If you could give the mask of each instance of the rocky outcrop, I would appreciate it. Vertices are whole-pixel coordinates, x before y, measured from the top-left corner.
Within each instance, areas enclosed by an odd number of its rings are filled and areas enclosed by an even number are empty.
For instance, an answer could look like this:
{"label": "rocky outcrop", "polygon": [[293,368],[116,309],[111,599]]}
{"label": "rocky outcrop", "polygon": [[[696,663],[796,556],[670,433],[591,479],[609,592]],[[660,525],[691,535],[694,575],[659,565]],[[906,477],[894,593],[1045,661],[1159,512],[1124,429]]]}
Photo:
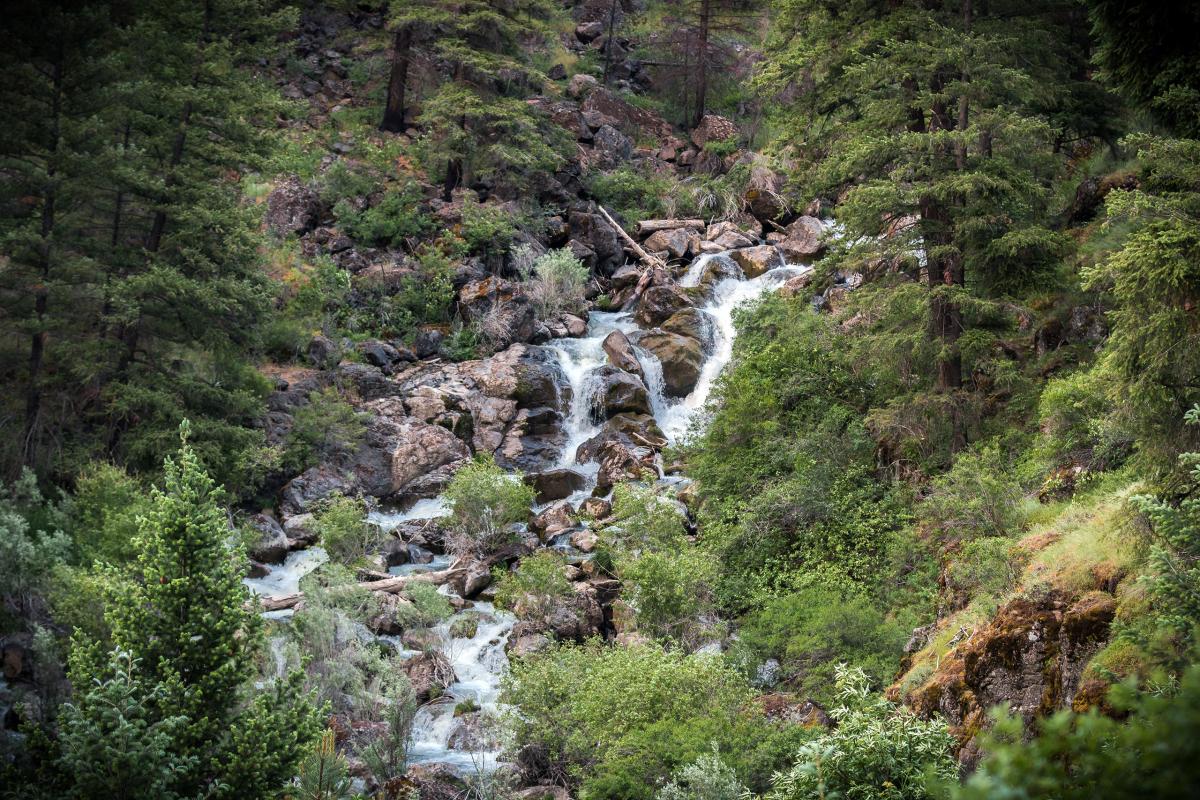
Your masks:
{"label": "rocky outcrop", "polygon": [[642,368],[637,358],[632,345],[625,333],[619,330],[614,330],[606,336],[601,344],[611,364],[617,368],[644,379]]}
{"label": "rocky outcrop", "polygon": [[778,249],[772,245],[759,245],[759,246],[737,249],[730,253],[731,258],[739,265],[747,278],[755,278],[774,268],[782,266],[783,262]]}
{"label": "rocky outcrop", "polygon": [[266,564],[273,564],[282,562],[290,548],[288,538],[283,528],[273,516],[259,513],[250,517],[248,523],[253,528],[257,535],[254,542],[247,550],[248,556],[254,561]]}
{"label": "rocky outcrop", "polygon": [[265,219],[268,230],[280,238],[296,235],[301,235],[316,228],[323,212],[323,205],[317,192],[312,188],[301,183],[297,177],[291,177],[282,182],[268,195]]}
{"label": "rocky outcrop", "polygon": [[490,276],[484,279],[470,282],[461,288],[458,296],[459,312],[465,322],[476,326],[495,349],[503,349],[514,343],[531,341],[536,333],[536,321],[534,311],[529,299],[515,284],[495,276]]}
{"label": "rocky outcrop", "polygon": [[591,415],[594,422],[601,422],[621,413],[650,414],[651,410],[649,396],[645,385],[639,377],[612,366],[606,365],[594,371],[592,378],[595,387],[591,405]]}
{"label": "rocky outcrop", "polygon": [[807,262],[822,253],[825,248],[824,240],[825,230],[823,225],[819,219],[809,216],[801,216],[788,225],[784,232],[784,236],[778,243],[779,249],[790,262]]}
{"label": "rocky outcrop", "polygon": [[1089,659],[1105,644],[1116,609],[1115,599],[1106,591],[1092,591],[1074,600],[1054,590],[1042,599],[1016,598],[1002,607],[985,627],[964,636],[964,641],[944,656],[930,678],[906,698],[909,705],[923,715],[939,714],[945,717],[963,748],[959,758],[971,764],[979,757],[972,739],[985,723],[987,710],[1002,704],[1029,721],[1072,706],[1080,690],[1082,672]]}

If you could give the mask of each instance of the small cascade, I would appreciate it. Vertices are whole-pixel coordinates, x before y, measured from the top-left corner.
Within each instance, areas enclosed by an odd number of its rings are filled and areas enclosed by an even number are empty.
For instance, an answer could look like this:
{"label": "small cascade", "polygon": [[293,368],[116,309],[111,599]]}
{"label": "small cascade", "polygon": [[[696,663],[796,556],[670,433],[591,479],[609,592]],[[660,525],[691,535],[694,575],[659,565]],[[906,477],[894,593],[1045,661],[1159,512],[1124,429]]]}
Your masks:
{"label": "small cascade", "polygon": [[669,402],[666,396],[662,366],[657,356],[645,349],[634,345],[633,350],[644,375],[644,381],[648,391],[652,413],[656,420],[663,419],[667,411]]}
{"label": "small cascade", "polygon": [[572,389],[571,407],[565,425],[566,441],[557,467],[563,468],[576,466],[575,454],[578,447],[598,432],[599,426],[592,419],[592,408],[596,388],[593,382],[595,370],[608,362],[602,341],[614,330],[630,333],[638,329],[630,313],[624,312],[592,312],[589,316],[587,333],[584,337],[551,340],[545,346],[555,353]]}
{"label": "small cascade", "polygon": [[[479,601],[470,609],[455,615],[436,628],[442,653],[454,668],[457,681],[447,688],[443,696],[420,707],[414,722],[409,758],[411,763],[434,762],[450,764],[463,771],[488,772],[495,768],[499,752],[485,728],[497,716],[501,677],[509,664],[504,648],[516,618],[509,613],[496,610],[492,604]],[[475,635],[468,639],[451,637],[450,630],[455,621],[468,616],[478,620]],[[470,701],[479,711],[455,717],[455,706]],[[472,746],[468,746],[469,739],[480,739]],[[465,734],[456,741],[455,734],[461,731]],[[481,725],[483,730],[466,728]]]}
{"label": "small cascade", "polygon": [[405,511],[390,511],[378,510],[368,513],[368,521],[378,526],[385,531],[392,531],[405,522],[432,519],[446,515],[449,510],[441,496],[433,498],[420,499]]}
{"label": "small cascade", "polygon": [[[270,566],[270,574],[260,578],[244,578],[243,582],[254,595],[271,596],[294,594],[299,591],[300,579],[328,560],[326,552],[322,547],[312,547],[308,549],[288,552],[282,565]],[[282,618],[290,616],[294,613],[291,608],[277,611],[265,612],[263,616],[267,618]]]}
{"label": "small cascade", "polygon": [[745,302],[779,286],[788,279],[811,269],[810,267],[782,266],[771,270],[754,279],[742,280],[727,278],[714,286],[712,299],[700,309],[705,319],[712,324],[712,349],[704,363],[696,386],[688,396],[668,407],[663,415],[656,415],[659,425],[670,442],[675,443],[685,438],[691,425],[705,406],[716,380],[731,358],[736,329],[733,321],[734,311]]}

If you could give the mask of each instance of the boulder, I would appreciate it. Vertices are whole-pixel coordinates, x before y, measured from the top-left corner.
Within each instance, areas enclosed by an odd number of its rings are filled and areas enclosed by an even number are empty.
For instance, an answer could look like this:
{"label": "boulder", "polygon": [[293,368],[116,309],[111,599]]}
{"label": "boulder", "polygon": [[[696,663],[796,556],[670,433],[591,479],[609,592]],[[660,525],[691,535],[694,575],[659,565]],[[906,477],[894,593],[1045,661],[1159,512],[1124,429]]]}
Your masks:
{"label": "boulder", "polygon": [[631,139],[611,125],[605,124],[598,129],[593,135],[593,156],[589,163],[602,169],[607,170],[613,169],[630,159],[633,149],[633,143]]}
{"label": "boulder", "polygon": [[284,517],[282,526],[288,541],[289,550],[304,549],[311,546],[317,542],[319,537],[313,525],[314,517],[312,513],[302,513]]}
{"label": "boulder", "polygon": [[274,517],[260,512],[250,517],[248,523],[256,531],[257,536],[253,544],[248,548],[247,553],[252,560],[266,564],[275,564],[283,561],[289,549],[289,541],[284,529]]}
{"label": "boulder", "polygon": [[750,247],[756,244],[751,239],[739,231],[735,230],[727,230],[712,240],[712,244],[716,245],[721,251]]}
{"label": "boulder", "polygon": [[712,345],[712,322],[709,316],[694,308],[686,308],[676,313],[662,323],[661,330],[698,340],[705,352],[711,351]]}
{"label": "boulder", "polygon": [[590,410],[592,421],[599,423],[621,413],[650,414],[651,410],[648,392],[645,385],[639,377],[609,365],[604,365],[593,372],[590,379],[594,388]]}
{"label": "boulder", "polygon": [[385,455],[388,468],[386,489],[380,486],[369,486],[370,493],[379,496],[403,494],[414,481],[444,466],[456,464],[470,457],[470,451],[466,444],[445,428],[404,415],[404,407],[398,398],[388,398],[364,404],[363,409],[376,415],[368,429],[368,447],[373,437],[377,439],[376,446]]}
{"label": "boulder", "polygon": [[809,216],[801,216],[787,226],[784,239],[778,243],[779,249],[790,262],[801,262],[809,260],[818,255],[824,250],[825,246],[822,240],[825,233],[825,228],[819,219]]}
{"label": "boulder", "polygon": [[698,236],[696,232],[687,228],[672,229],[656,231],[647,238],[643,245],[648,252],[668,252],[672,258],[682,258],[687,255],[689,251],[698,247]]}
{"label": "boulder", "polygon": [[568,501],[560,500],[545,509],[535,516],[529,525],[530,529],[541,534],[542,540],[548,540],[554,536],[573,527],[578,523],[573,509]]}
{"label": "boulder", "polygon": [[611,364],[615,367],[643,379],[644,377],[641,365],[637,358],[632,345],[625,333],[619,330],[614,330],[608,334],[602,342],[602,346]]}
{"label": "boulder", "polygon": [[268,195],[265,219],[267,227],[277,238],[285,238],[292,235],[301,235],[316,228],[323,212],[323,205],[317,192],[312,188],[301,183],[297,177],[291,177],[280,184]]}
{"label": "boulder", "polygon": [[479,752],[493,751],[499,749],[501,744],[498,727],[484,713],[476,712],[459,716],[447,742],[447,747],[452,750]]}
{"label": "boulder", "polygon": [[420,654],[406,661],[401,668],[411,682],[417,701],[422,704],[439,695],[456,680],[453,666],[440,651],[432,650]]}
{"label": "boulder", "polygon": [[461,288],[458,295],[459,312],[465,322],[475,324],[496,349],[503,349],[516,342],[528,342],[533,338],[536,330],[535,312],[529,299],[517,285],[496,276],[490,276],[482,280],[472,281]]}
{"label": "boulder", "polygon": [[612,507],[610,502],[602,498],[590,497],[585,500],[581,506],[582,513],[596,520],[601,520],[606,518],[612,513]]}
{"label": "boulder", "polygon": [[810,267],[808,270],[787,280],[778,290],[781,295],[787,297],[795,297],[805,292],[812,281],[814,276],[814,272]]}
{"label": "boulder", "polygon": [[573,469],[562,468],[549,470],[531,475],[528,480],[537,493],[536,497],[537,503],[545,503],[566,498],[586,485],[586,477]]}
{"label": "boulder", "polygon": [[753,247],[736,249],[729,254],[732,258],[741,268],[747,278],[755,278],[776,267],[782,266],[783,262],[778,249],[772,245],[762,245]]}
{"label": "boulder", "polygon": [[341,357],[340,348],[330,339],[322,335],[316,335],[310,341],[306,350],[307,359],[315,368],[324,370],[331,369],[337,365]]}
{"label": "boulder", "polygon": [[582,73],[577,73],[571,77],[566,89],[568,96],[578,99],[583,97],[599,85],[599,81],[594,77],[588,74]]}
{"label": "boulder", "polygon": [[641,326],[649,328],[656,327],[678,311],[692,305],[692,299],[678,287],[672,284],[652,286],[645,290],[639,299],[635,313],[635,319]]}
{"label": "boulder", "polygon": [[618,267],[624,263],[625,255],[621,241],[615,230],[598,214],[583,212],[571,212],[568,218],[572,240],[584,246],[594,254],[596,271],[605,275],[611,274]]}
{"label": "boulder", "polygon": [[659,329],[639,333],[636,340],[637,344],[655,355],[661,363],[665,393],[671,397],[682,398],[687,396],[696,386],[704,361],[703,347],[697,339]]}
{"label": "boulder", "polygon": [[745,277],[742,269],[734,259],[722,253],[713,256],[705,263],[697,283],[706,296],[711,296],[713,289],[724,280],[733,279],[737,280]]}
{"label": "boulder", "polygon": [[572,534],[570,540],[572,546],[584,553],[591,553],[595,548],[598,543],[598,538],[596,534],[589,530],[579,530]]}
{"label": "boulder", "polygon": [[321,464],[310,468],[287,483],[281,491],[281,509],[288,514],[297,515],[312,510],[319,501],[335,492],[350,495],[354,494],[357,487],[353,478],[330,464]]}
{"label": "boulder", "polygon": [[691,132],[691,140],[697,147],[702,148],[710,141],[723,141],[738,135],[739,131],[736,125],[729,119],[713,114],[705,114],[698,125]]}
{"label": "boulder", "polygon": [[747,208],[754,217],[761,220],[778,220],[788,209],[783,195],[785,179],[779,174],[764,166],[754,165],[751,171],[751,179],[743,196]]}

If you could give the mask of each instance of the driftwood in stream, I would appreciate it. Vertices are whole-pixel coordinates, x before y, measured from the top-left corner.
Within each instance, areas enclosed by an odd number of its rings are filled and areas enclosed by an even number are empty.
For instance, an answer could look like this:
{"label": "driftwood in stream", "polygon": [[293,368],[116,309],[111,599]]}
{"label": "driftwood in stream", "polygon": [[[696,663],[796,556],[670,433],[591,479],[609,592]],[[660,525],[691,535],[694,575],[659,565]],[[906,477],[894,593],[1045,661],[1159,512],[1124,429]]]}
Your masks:
{"label": "driftwood in stream", "polygon": [[630,250],[635,253],[645,267],[633,292],[624,305],[626,309],[634,307],[648,287],[657,283],[664,283],[668,281],[670,274],[666,264],[656,257],[646,252],[637,242],[633,240],[602,206],[598,206],[600,212],[625,242]]}
{"label": "driftwood in stream", "polygon": [[[361,580],[355,586],[378,592],[395,594],[401,592],[409,585],[416,583],[427,583],[435,585],[441,585],[465,574],[467,567],[456,564],[444,570],[405,576],[394,576],[370,570],[360,570],[358,576]],[[273,611],[295,608],[303,602],[304,592],[272,596],[260,596],[256,598],[262,611]]]}
{"label": "driftwood in stream", "polygon": [[703,219],[658,219],[656,220],[644,220],[637,223],[636,230],[639,235],[643,235],[663,230],[670,230],[683,228],[703,230],[707,227]]}

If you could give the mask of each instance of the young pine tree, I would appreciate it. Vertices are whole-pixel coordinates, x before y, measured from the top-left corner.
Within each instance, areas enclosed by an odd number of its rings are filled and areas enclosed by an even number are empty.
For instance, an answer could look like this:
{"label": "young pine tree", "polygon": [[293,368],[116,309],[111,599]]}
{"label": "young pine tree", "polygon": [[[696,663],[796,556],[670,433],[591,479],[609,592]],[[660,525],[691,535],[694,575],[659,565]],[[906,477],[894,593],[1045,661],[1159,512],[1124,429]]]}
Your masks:
{"label": "young pine tree", "polygon": [[299,696],[298,674],[257,695],[249,687],[255,654],[263,642],[259,617],[247,608],[239,561],[229,547],[229,525],[219,502],[222,495],[186,441],[176,457],[165,460],[163,490],[154,490],[149,510],[139,522],[138,557],[129,580],[114,582],[106,613],[114,646],[137,661],[153,694],[145,699],[155,720],[179,716],[184,721],[171,733],[170,752],[182,766],[169,785],[182,796],[206,795],[236,798],[268,797],[292,777],[304,747],[317,733],[317,715],[307,697]]}

